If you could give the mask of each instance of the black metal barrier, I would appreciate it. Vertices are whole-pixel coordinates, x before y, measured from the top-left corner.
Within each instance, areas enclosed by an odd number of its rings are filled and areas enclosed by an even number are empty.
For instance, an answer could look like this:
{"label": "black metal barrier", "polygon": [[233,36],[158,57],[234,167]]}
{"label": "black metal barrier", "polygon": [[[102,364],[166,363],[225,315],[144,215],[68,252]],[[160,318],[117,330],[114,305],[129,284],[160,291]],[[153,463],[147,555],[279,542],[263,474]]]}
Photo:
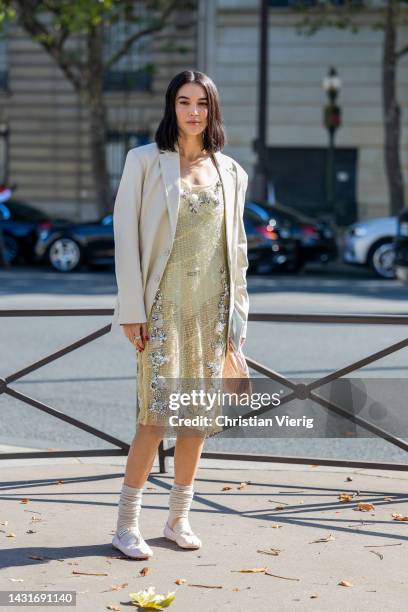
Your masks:
{"label": "black metal barrier", "polygon": [[[114,445],[116,449],[36,451],[9,453],[0,453],[0,459],[47,457],[90,456],[108,456],[127,455],[129,451],[129,444],[83,422],[67,415],[50,406],[12,388],[11,383],[110,332],[111,323],[53,353],[5,377],[0,379],[0,394],[4,393],[11,396]],[[293,392],[281,400],[281,405],[296,398],[309,398],[326,408],[348,419],[403,450],[408,451],[408,442],[394,435],[356,415],[351,415],[340,406],[320,396],[315,390],[326,384],[400,350],[408,346],[408,337],[335,371],[309,384],[298,384],[248,357],[245,358],[250,368],[290,388]],[[341,315],[250,313],[248,321],[287,323],[397,325],[408,325],[408,315]],[[246,453],[239,453],[203,451],[200,457],[214,459],[225,459],[298,464],[313,464],[346,467],[354,467],[408,471],[408,464],[367,461],[329,459],[313,457],[257,455]],[[113,315],[113,309],[0,309],[0,317],[97,316],[106,316]],[[160,472],[166,472],[165,460],[167,456],[174,456],[175,445],[165,448],[161,441],[158,451]],[[270,405],[258,411],[258,414],[270,409]]]}

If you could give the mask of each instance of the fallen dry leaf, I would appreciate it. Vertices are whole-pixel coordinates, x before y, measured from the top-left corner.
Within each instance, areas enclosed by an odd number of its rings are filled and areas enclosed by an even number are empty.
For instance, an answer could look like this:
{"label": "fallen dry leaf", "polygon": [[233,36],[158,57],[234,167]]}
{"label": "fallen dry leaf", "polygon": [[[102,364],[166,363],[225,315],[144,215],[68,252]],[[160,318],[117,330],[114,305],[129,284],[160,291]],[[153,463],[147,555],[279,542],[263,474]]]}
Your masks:
{"label": "fallen dry leaf", "polygon": [[404,521],[408,521],[408,516],[404,516],[399,513],[394,513],[392,514],[393,520]]}
{"label": "fallen dry leaf", "polygon": [[354,585],[350,582],[346,580],[342,580],[337,584],[339,585],[349,587],[353,586]]}
{"label": "fallen dry leaf", "polygon": [[223,487],[222,490],[223,491],[231,490],[232,488],[231,486],[227,486],[227,485]]}
{"label": "fallen dry leaf", "polygon": [[372,503],[360,502],[357,505],[357,509],[361,511],[372,511],[376,509]]}
{"label": "fallen dry leaf", "polygon": [[14,532],[10,532],[6,537],[16,537],[16,534]]}
{"label": "fallen dry leaf", "polygon": [[340,493],[338,496],[338,497],[341,502],[348,502],[352,501],[353,497],[353,495],[348,493]]}
{"label": "fallen dry leaf", "polygon": [[28,498],[24,498],[20,500],[20,503],[25,504],[29,502],[30,500]]}
{"label": "fallen dry leaf", "polygon": [[141,576],[145,576],[149,573],[150,569],[147,565],[146,567],[144,567],[139,571],[141,572],[139,572]]}
{"label": "fallen dry leaf", "polygon": [[233,586],[232,591],[236,592],[240,591],[240,588],[238,587],[234,587]]}
{"label": "fallen dry leaf", "polygon": [[64,484],[64,480],[59,480],[55,483],[58,484]]}
{"label": "fallen dry leaf", "polygon": [[317,593],[310,595],[310,598],[318,598],[319,596],[319,594]]}
{"label": "fallen dry leaf", "polygon": [[392,501],[393,499],[393,497],[387,496],[382,499],[385,501]]}
{"label": "fallen dry leaf", "polygon": [[309,543],[322,543],[332,541],[336,540],[335,539],[335,537],[331,534],[330,534],[326,537],[315,540]]}
{"label": "fallen dry leaf", "polygon": [[242,489],[246,487],[249,483],[250,485],[250,481],[243,481],[245,482],[241,482],[239,486],[236,488],[241,489]]}
{"label": "fallen dry leaf", "polygon": [[283,510],[287,507],[286,506],[281,504],[274,507],[276,508],[273,509],[278,510]]}
{"label": "fallen dry leaf", "polygon": [[30,529],[25,532],[28,534],[32,534],[37,533],[37,532],[31,529]]}
{"label": "fallen dry leaf", "polygon": [[5,522],[0,522],[1,525],[6,526],[8,525],[8,521],[3,521]]}
{"label": "fallen dry leaf", "polygon": [[109,605],[108,604],[107,609],[110,610],[117,612],[121,612],[119,611],[121,610],[119,606],[115,605],[111,604],[113,605]]}
{"label": "fallen dry leaf", "polygon": [[271,548],[271,550],[269,551],[258,549],[257,552],[265,554],[274,556],[278,556],[282,550],[280,549]]}
{"label": "fallen dry leaf", "polygon": [[175,580],[175,583],[179,585],[186,583],[186,579],[182,578],[179,578]]}
{"label": "fallen dry leaf", "polygon": [[282,528],[283,526],[284,525],[274,524],[269,527],[274,528]]}

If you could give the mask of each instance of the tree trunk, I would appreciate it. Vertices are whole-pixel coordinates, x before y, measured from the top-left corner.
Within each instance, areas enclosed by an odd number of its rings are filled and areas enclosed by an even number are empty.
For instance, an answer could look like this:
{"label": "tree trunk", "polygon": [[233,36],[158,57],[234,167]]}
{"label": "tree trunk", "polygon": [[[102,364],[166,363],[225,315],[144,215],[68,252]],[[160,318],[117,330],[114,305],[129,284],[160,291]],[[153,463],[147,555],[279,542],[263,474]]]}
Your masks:
{"label": "tree trunk", "polygon": [[396,97],[396,70],[397,66],[396,45],[397,41],[396,10],[396,0],[388,0],[386,12],[385,33],[383,56],[383,98],[384,132],[385,141],[384,146],[384,156],[390,201],[390,215],[397,215],[404,206],[404,193],[402,171],[400,157],[400,136],[401,132],[400,117],[401,112]]}
{"label": "tree trunk", "polygon": [[87,40],[88,50],[87,86],[84,92],[89,112],[90,123],[91,151],[92,170],[98,209],[100,216],[111,213],[113,208],[113,204],[106,158],[106,144],[107,116],[103,92],[103,80],[104,76],[103,59],[103,48],[102,31],[100,27],[95,27],[89,31]]}

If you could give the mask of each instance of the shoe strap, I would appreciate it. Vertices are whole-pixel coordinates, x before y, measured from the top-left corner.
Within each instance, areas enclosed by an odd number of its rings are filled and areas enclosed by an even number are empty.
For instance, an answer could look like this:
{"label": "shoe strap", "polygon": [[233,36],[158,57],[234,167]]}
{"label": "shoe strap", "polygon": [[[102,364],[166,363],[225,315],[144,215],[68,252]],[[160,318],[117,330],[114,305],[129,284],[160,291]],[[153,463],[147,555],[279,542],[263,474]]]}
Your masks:
{"label": "shoe strap", "polygon": [[141,540],[141,535],[139,530],[136,528],[132,529],[128,527],[122,527],[121,529],[117,531],[117,535],[120,537],[128,533],[133,535],[139,539],[140,538]]}

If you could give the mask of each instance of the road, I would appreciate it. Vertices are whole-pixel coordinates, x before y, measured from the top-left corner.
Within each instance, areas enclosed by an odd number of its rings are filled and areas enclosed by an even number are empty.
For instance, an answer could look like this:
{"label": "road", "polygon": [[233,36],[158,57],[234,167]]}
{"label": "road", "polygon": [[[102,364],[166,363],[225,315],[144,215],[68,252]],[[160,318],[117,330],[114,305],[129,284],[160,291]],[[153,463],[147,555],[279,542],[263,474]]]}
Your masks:
{"label": "road", "polygon": [[[135,430],[136,402],[136,364],[133,349],[126,339],[108,334],[13,383],[12,387],[130,443]],[[249,275],[250,312],[311,313],[408,314],[408,289],[397,280],[387,281],[373,277],[370,272],[337,264],[329,268],[310,266],[297,275],[281,274],[260,277]],[[245,355],[273,369],[289,379],[315,379],[407,337],[403,326],[333,325],[270,323],[249,321]],[[23,267],[10,271],[0,270],[0,308],[113,308],[116,291],[113,270],[78,272],[66,275],[47,270]],[[0,324],[0,376],[5,377],[110,322],[110,316],[95,317],[2,318]],[[214,449],[261,453],[408,462],[405,452],[379,439],[303,438],[299,437],[250,439],[215,438],[206,441],[206,450]],[[4,394],[0,398],[1,416],[0,444],[40,448],[107,448],[106,443]],[[407,349],[403,349],[366,367],[352,376],[366,380],[373,379],[403,390],[408,370]],[[378,423],[385,428],[393,415],[393,406],[388,406],[388,414]],[[408,422],[399,396],[395,409],[400,411],[401,422]],[[408,430],[399,434],[408,440]]]}

